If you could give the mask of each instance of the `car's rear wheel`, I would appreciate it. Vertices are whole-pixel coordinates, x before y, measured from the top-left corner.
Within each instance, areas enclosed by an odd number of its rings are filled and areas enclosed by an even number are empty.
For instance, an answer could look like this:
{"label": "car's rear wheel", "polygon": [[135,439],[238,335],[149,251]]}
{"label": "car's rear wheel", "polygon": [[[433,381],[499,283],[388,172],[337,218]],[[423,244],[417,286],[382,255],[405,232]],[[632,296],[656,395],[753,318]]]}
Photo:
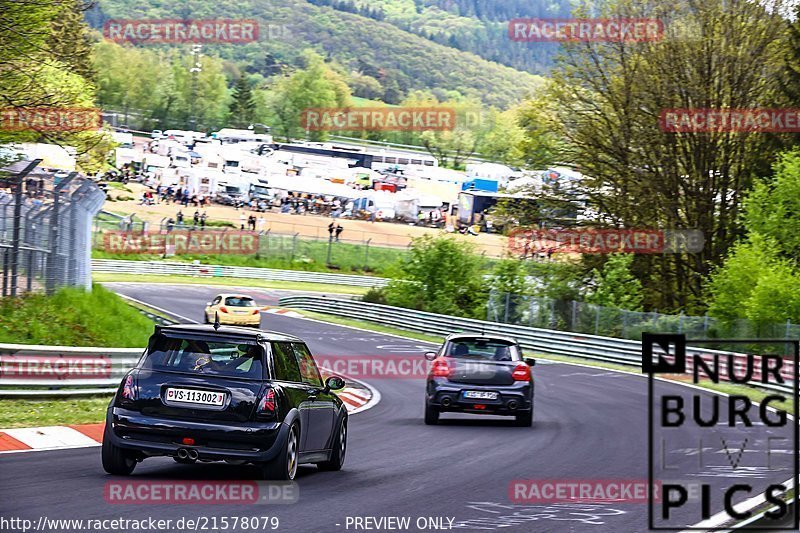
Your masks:
{"label": "car's rear wheel", "polygon": [[299,428],[297,424],[293,424],[290,428],[286,439],[277,457],[271,461],[262,465],[261,466],[263,478],[273,480],[293,480],[296,474],[298,464],[299,448]]}
{"label": "car's rear wheel", "polygon": [[519,414],[515,416],[515,421],[517,426],[526,427],[531,427],[533,420],[533,407],[531,410],[523,414]]}
{"label": "car's rear wheel", "polygon": [[109,436],[110,429],[107,423],[104,432],[101,454],[103,468],[108,473],[114,475],[130,475],[136,467],[136,460],[126,451],[114,445]]}
{"label": "car's rear wheel", "polygon": [[338,471],[342,468],[345,458],[346,453],[347,431],[347,426],[346,419],[343,417],[339,425],[337,435],[333,442],[331,455],[329,460],[324,462],[318,463],[318,468],[327,471]]}
{"label": "car's rear wheel", "polygon": [[439,421],[439,417],[440,413],[436,408],[431,406],[426,402],[425,409],[425,425],[437,425]]}

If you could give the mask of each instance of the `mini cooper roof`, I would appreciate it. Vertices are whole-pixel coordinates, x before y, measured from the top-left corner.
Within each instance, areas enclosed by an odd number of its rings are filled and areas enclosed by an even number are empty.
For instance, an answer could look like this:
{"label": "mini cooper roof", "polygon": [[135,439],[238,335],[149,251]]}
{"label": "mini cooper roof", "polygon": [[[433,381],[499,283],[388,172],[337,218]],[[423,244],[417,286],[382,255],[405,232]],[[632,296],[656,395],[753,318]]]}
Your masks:
{"label": "mini cooper roof", "polygon": [[459,333],[452,333],[445,338],[445,341],[455,341],[466,338],[473,339],[498,340],[507,342],[515,345],[519,343],[512,337],[494,334],[461,332]]}
{"label": "mini cooper roof", "polygon": [[197,324],[176,324],[178,325],[162,326],[157,325],[155,329],[156,333],[160,333],[171,336],[179,336],[182,334],[186,334],[194,336],[199,335],[205,335],[217,337],[221,339],[239,340],[243,339],[260,342],[268,342],[272,341],[281,342],[305,342],[299,338],[288,334],[251,328],[232,326],[225,326],[221,325],[215,329],[213,325]]}

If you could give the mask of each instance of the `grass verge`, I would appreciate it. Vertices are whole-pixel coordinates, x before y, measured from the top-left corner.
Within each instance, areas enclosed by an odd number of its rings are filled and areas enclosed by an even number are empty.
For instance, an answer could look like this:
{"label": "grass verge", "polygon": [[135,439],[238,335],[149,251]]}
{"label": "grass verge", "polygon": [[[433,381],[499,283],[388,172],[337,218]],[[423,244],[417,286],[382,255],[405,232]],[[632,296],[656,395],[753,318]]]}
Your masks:
{"label": "grass verge", "polygon": [[73,399],[68,398],[47,400],[7,399],[0,400],[0,428],[28,427],[94,423],[104,422],[106,408],[112,395],[105,395]]}
{"label": "grass verge", "polygon": [[[259,241],[259,254],[246,255],[228,254],[209,255],[183,254],[168,260],[179,262],[190,262],[197,260],[204,264],[231,266],[271,268],[303,271],[347,273],[352,274],[385,276],[389,275],[401,259],[407,255],[407,248],[393,248],[346,242],[333,242],[330,247],[330,261],[328,261],[329,243],[325,240],[303,240],[284,235],[262,235]],[[163,256],[156,254],[117,253],[96,247],[92,253],[92,258],[101,259],[142,260],[147,261],[157,260],[164,261]],[[95,245],[102,246],[102,240],[97,235]],[[231,223],[219,222],[214,225],[226,225]]]}
{"label": "grass verge", "polygon": [[90,292],[75,288],[64,288],[49,296],[42,294],[28,294],[15,298],[0,298],[0,342],[7,343],[76,346],[125,347],[144,346],[153,330],[153,323],[115,294],[99,285],[95,284]]}
{"label": "grass verge", "polygon": [[167,275],[146,275],[103,273],[93,273],[94,282],[135,282],[177,284],[194,284],[207,286],[214,285],[277,289],[357,295],[364,295],[369,288],[343,285],[303,282],[272,281],[238,278],[216,277],[202,277]]}

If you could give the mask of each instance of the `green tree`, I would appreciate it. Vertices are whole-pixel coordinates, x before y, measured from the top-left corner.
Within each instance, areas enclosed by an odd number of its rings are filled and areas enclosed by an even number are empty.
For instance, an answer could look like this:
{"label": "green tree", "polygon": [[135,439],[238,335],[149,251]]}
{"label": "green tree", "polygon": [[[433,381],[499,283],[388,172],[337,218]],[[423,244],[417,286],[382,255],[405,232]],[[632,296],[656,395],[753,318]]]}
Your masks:
{"label": "green tree", "polygon": [[[326,64],[321,56],[313,51],[307,50],[303,56],[306,66],[288,77],[280,79],[268,94],[266,99],[267,113],[272,119],[268,122],[274,125],[275,131],[287,141],[305,135],[301,122],[302,114],[306,109],[335,107],[344,108],[350,105],[350,91],[342,76]],[[325,132],[315,131],[308,134],[314,140],[322,140],[327,137]]]}
{"label": "green tree", "polygon": [[51,24],[51,32],[48,39],[48,47],[56,58],[73,72],[88,80],[93,80],[95,75],[94,66],[92,60],[92,48],[93,42],[89,32],[89,28],[84,19],[84,11],[90,7],[91,3],[83,0],[66,0],[58,4],[58,11]]}
{"label": "green tree", "polygon": [[720,132],[680,133],[664,131],[658,122],[662,112],[669,109],[785,107],[786,101],[779,84],[783,58],[788,51],[787,25],[780,15],[784,1],[771,4],[709,0],[703,2],[615,0],[593,16],[629,18],[649,17],[665,21],[663,39],[639,43],[580,43],[565,45],[563,60],[554,75],[553,92],[570,162],[591,178],[586,182],[589,205],[617,227],[679,229],[699,229],[707,239],[701,254],[653,254],[640,258],[639,278],[645,286],[647,308],[700,312],[706,306],[703,297],[704,281],[715,265],[719,265],[740,234],[741,199],[757,177],[765,173],[788,136]]}
{"label": "green tree", "polygon": [[392,305],[445,314],[481,318],[485,315],[485,306],[487,294],[481,271],[479,257],[475,254],[472,246],[452,237],[438,237],[424,236],[413,240],[407,257],[401,265],[398,278],[391,281],[384,291],[386,302]]}
{"label": "green tree", "polygon": [[235,127],[248,127],[253,121],[255,110],[255,103],[252,90],[247,80],[244,76],[239,76],[233,89],[232,100],[230,107],[230,123]]}
{"label": "green tree", "polygon": [[782,155],[774,167],[775,173],[773,179],[758,182],[744,200],[744,224],[747,231],[770,237],[774,240],[784,257],[796,259],[800,256],[800,151],[795,150]]}
{"label": "green tree", "polygon": [[593,290],[588,294],[586,301],[597,305],[627,310],[638,311],[642,310],[643,294],[641,281],[632,274],[631,269],[634,258],[634,254],[610,254],[602,269],[594,269],[591,276],[594,284]]}

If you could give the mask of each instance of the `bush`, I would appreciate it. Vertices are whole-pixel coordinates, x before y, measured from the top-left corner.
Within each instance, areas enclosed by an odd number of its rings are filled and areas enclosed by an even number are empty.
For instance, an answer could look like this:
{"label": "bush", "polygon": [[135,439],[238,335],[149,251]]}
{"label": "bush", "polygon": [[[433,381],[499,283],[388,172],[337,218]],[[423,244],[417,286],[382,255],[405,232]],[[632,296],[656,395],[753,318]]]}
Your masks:
{"label": "bush", "polygon": [[370,288],[362,297],[362,301],[369,303],[383,304],[387,304],[386,296],[382,288]]}
{"label": "bush", "polygon": [[438,313],[478,318],[484,317],[487,297],[487,290],[482,278],[479,256],[474,254],[472,246],[449,237],[437,237],[425,236],[413,240],[407,257],[400,267],[400,278],[389,283],[384,292],[387,304]]}

